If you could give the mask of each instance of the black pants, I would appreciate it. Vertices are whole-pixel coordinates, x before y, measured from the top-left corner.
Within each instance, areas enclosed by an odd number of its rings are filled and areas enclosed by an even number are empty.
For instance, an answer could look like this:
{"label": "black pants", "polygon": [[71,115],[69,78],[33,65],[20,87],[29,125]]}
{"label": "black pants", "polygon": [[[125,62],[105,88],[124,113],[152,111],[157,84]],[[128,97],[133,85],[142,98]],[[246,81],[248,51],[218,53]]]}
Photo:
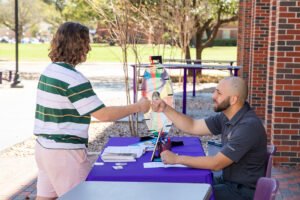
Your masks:
{"label": "black pants", "polygon": [[244,186],[244,185],[231,182],[227,181],[224,181],[222,177],[214,177],[214,181],[213,186],[215,199],[218,200],[253,200],[255,189]]}

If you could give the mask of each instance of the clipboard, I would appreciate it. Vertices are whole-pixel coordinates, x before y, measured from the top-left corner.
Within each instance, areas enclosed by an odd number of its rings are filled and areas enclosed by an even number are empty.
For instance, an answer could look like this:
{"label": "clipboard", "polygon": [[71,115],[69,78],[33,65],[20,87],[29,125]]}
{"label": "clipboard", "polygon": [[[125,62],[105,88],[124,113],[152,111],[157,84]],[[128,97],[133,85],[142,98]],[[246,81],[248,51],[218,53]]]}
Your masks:
{"label": "clipboard", "polygon": [[157,140],[156,140],[154,148],[152,154],[150,162],[151,161],[152,162],[154,160],[155,154],[158,144],[159,141],[163,130],[163,127],[159,133],[158,132]]}

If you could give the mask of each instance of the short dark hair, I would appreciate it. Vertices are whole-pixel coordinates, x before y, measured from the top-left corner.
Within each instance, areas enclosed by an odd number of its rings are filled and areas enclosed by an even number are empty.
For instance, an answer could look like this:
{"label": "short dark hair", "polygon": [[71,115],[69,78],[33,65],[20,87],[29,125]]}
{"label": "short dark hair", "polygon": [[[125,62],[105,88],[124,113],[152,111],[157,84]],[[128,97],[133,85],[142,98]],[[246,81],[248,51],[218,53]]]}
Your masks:
{"label": "short dark hair", "polygon": [[85,61],[86,60],[86,56],[90,49],[89,29],[85,26],[79,23],[73,22],[65,22],[59,27],[53,38],[51,42],[50,51],[48,55],[53,62],[64,62],[70,64],[74,66]]}

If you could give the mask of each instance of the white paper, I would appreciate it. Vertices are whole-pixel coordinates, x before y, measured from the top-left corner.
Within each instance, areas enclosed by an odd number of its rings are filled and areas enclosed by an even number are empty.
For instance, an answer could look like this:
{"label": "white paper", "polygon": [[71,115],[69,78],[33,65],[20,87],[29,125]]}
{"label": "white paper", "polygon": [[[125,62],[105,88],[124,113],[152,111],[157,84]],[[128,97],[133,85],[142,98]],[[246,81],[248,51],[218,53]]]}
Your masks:
{"label": "white paper", "polygon": [[145,150],[145,148],[144,147],[136,146],[109,146],[105,148],[102,155],[109,154],[115,154],[120,155],[124,154],[126,155],[133,154],[135,158],[139,158],[140,157],[144,154]]}
{"label": "white paper", "polygon": [[132,158],[124,158],[126,159],[122,158],[114,158],[106,157],[102,157],[100,158],[104,161],[103,162],[107,163],[108,162],[115,162],[113,163],[122,162],[126,162],[124,163],[131,162],[136,162],[136,159]]}
{"label": "white paper", "polygon": [[102,162],[95,162],[94,165],[97,166],[103,166],[105,164]]}
{"label": "white paper", "polygon": [[179,164],[175,164],[173,165],[169,164],[165,164],[161,162],[147,162],[143,164],[144,166],[144,168],[165,168],[176,167],[178,168],[187,167],[187,166]]}

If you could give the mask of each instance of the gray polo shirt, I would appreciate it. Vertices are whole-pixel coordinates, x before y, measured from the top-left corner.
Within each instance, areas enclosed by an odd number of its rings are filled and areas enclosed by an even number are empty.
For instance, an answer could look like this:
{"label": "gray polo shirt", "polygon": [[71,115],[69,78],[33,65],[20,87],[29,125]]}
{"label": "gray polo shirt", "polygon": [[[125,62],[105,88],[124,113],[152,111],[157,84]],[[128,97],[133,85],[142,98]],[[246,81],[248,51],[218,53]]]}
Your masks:
{"label": "gray polo shirt", "polygon": [[242,108],[238,111],[230,121],[223,113],[204,119],[210,131],[215,135],[222,134],[222,142],[223,146],[221,150],[222,153],[229,158],[235,162],[223,169],[223,180],[233,182],[254,188],[258,179],[259,178],[265,175],[265,169],[267,154],[267,138],[264,126],[261,121],[250,107],[247,101]]}

